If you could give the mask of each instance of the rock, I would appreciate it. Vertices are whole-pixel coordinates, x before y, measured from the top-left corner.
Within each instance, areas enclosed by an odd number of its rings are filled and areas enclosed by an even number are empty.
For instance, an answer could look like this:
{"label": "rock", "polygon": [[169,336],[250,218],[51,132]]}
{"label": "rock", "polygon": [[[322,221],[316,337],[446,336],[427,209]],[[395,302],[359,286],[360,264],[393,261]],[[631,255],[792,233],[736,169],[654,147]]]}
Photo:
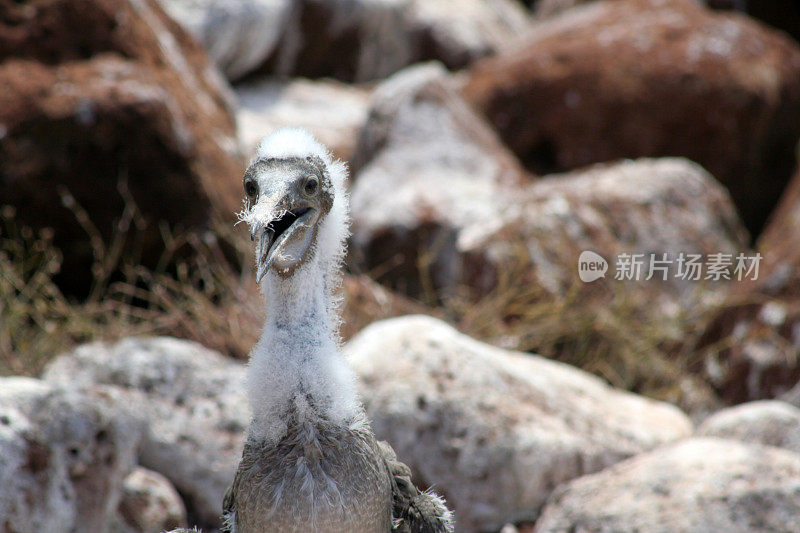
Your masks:
{"label": "rock", "polygon": [[[735,10],[746,14],[753,18],[758,19],[775,28],[785,31],[797,41],[800,41],[800,7],[794,0],[761,0],[757,1],[735,0],[698,0],[703,4],[712,9],[719,10]],[[576,6],[581,5],[594,0],[538,0],[535,5],[534,13],[537,17],[542,18],[557,15]]]}
{"label": "rock", "polygon": [[689,439],[627,460],[597,474],[577,479],[559,489],[552,495],[536,525],[536,533],[569,531],[662,532],[680,531],[689,532],[721,531],[732,532],[784,532],[794,530],[800,518],[800,456],[785,450],[718,439]]}
{"label": "rock", "polygon": [[540,22],[520,45],[497,56],[479,60],[471,69],[462,89],[466,99],[488,118],[508,145],[529,169],[540,173],[565,171],[601,161],[654,156],[683,156],[702,165],[729,190],[747,228],[757,236],[788,181],[794,165],[794,148],[800,134],[800,121],[790,118],[800,115],[800,46],[784,35],[739,15],[712,11],[691,0],[618,0],[592,3]]}
{"label": "rock", "polygon": [[119,502],[123,480],[133,468],[143,429],[121,406],[111,391],[96,389],[82,393],[48,384],[32,378],[9,377],[0,379],[0,513],[4,531],[42,532],[107,531]]}
{"label": "rock", "polygon": [[351,204],[353,216],[352,252],[358,261],[380,281],[417,297],[424,291],[420,274],[421,251],[427,252],[425,269],[430,267],[434,288],[457,283],[465,276],[457,250],[464,227],[477,222],[483,226],[494,223],[490,205],[509,205],[520,184],[531,181],[509,151],[505,149],[487,124],[476,115],[457,95],[443,68],[435,63],[409,68],[381,84],[374,93],[367,123],[362,131],[354,157],[354,184],[351,189]]}
{"label": "rock", "polygon": [[159,0],[165,11],[196,37],[229,80],[234,81],[250,73],[263,65],[272,56],[283,33],[294,3],[290,0]]}
{"label": "rock", "polygon": [[704,0],[707,6],[717,9],[737,10],[762,21],[771,26],[785,31],[797,41],[800,41],[800,5],[792,0],[762,0],[758,1],[730,0]]}
{"label": "rock", "polygon": [[357,276],[351,275],[344,276],[342,286],[343,303],[342,308],[342,318],[340,326],[340,337],[346,340],[351,338],[369,324],[376,321],[409,314],[432,314],[436,312],[415,301],[394,292],[390,291],[367,276],[362,274]]}
{"label": "rock", "polygon": [[538,0],[535,5],[533,10],[537,18],[541,19],[558,15],[577,6],[588,3],[595,0]]}
{"label": "rock", "polygon": [[780,395],[778,399],[796,407],[800,408],[800,381],[793,387],[785,393]]}
{"label": "rock", "polygon": [[336,157],[346,161],[350,160],[361,128],[366,120],[370,93],[368,89],[352,86],[329,80],[315,81],[301,79],[282,81],[269,78],[261,78],[237,85],[236,89],[239,105],[236,116],[240,141],[246,153],[253,154],[263,137],[273,131],[285,126],[294,126],[306,128],[321,142],[331,148]]}
{"label": "rock", "polygon": [[502,51],[530,29],[530,20],[526,11],[520,8],[517,1],[493,0],[413,0],[409,8],[412,27],[421,38],[421,49],[420,60],[439,60],[450,69],[459,69],[468,65],[476,59]]}
{"label": "rock", "polygon": [[[784,31],[793,37],[796,41],[800,41],[800,7],[797,3],[790,0],[763,0],[759,2],[744,2],[745,12],[750,16],[758,19],[774,27]],[[740,1],[735,1],[736,4],[740,4]]]}
{"label": "rock", "polygon": [[471,339],[432,317],[412,316],[381,321],[366,328],[346,345],[345,352],[360,377],[365,404],[377,436],[390,442],[400,459],[412,468],[415,481],[424,486],[433,484],[455,509],[460,531],[498,530],[504,523],[534,518],[548,495],[560,483],[601,469],[639,453],[690,434],[693,428],[687,417],[675,407],[608,387],[600,380],[574,368],[533,355],[499,349]]}
{"label": "rock", "polygon": [[[501,274],[511,272],[524,255],[527,270],[521,274],[530,287],[541,287],[545,294],[560,294],[580,283],[576,266],[582,251],[592,250],[613,263],[619,253],[669,253],[673,262],[679,252],[690,254],[736,253],[745,250],[747,238],[727,192],[697,165],[681,159],[642,160],[595,167],[533,181],[491,131],[456,95],[442,69],[429,65],[407,69],[377,87],[367,123],[363,129],[354,158],[355,177],[351,192],[353,220],[352,254],[355,262],[379,281],[404,294],[435,301],[436,296],[469,288],[478,298],[496,287]],[[627,289],[664,303],[657,308],[695,308],[723,292],[724,282],[706,288],[696,281],[685,281],[670,275],[668,279],[626,284]],[[613,267],[605,279],[591,286],[613,284]]]}
{"label": "rock", "polygon": [[16,207],[19,222],[33,228],[54,227],[54,244],[65,254],[58,282],[70,294],[83,295],[98,274],[91,269],[94,255],[103,255],[115,237],[127,239],[122,248],[134,255],[140,250],[144,264],[154,266],[165,252],[160,222],[168,222],[174,230],[207,228],[215,215],[229,219],[241,204],[240,166],[228,90],[218,72],[210,66],[203,51],[151,0],[38,0],[22,3],[2,3],[0,19],[14,21],[13,32],[5,25],[0,31],[0,201]]}
{"label": "rock", "polygon": [[784,448],[800,454],[800,409],[782,401],[766,400],[745,403],[735,407],[724,409],[707,418],[698,428],[696,432],[697,436],[715,437]]}
{"label": "rock", "polygon": [[119,508],[119,513],[123,521],[132,531],[147,532],[159,532],[180,527],[187,527],[186,510],[179,494],[168,480],[160,474],[137,466],[125,479],[123,485],[123,493]]}
{"label": "rock", "polygon": [[[679,253],[700,254],[705,260],[713,253],[736,254],[746,251],[747,233],[741,226],[728,194],[712,177],[699,166],[683,159],[664,158],[638,160],[591,167],[571,173],[546,177],[519,194],[516,205],[495,215],[500,230],[477,232],[464,248],[465,253],[488,264],[494,261],[502,269],[499,257],[511,261],[512,252],[503,241],[503,232],[516,231],[526,244],[540,284],[549,291],[556,293],[576,284],[578,277],[576,264],[583,250],[594,251],[609,261],[609,270],[601,283],[607,286],[624,280],[618,278],[622,253],[643,253],[648,262],[638,279],[645,280],[651,254],[668,254],[668,260],[677,261]],[[625,291],[653,294],[653,306],[668,307],[678,301],[688,309],[702,307],[726,289],[726,280],[702,283],[677,277],[677,265],[668,266],[666,280],[661,272],[653,271],[654,278],[640,285],[626,282]]]}
{"label": "rock", "polygon": [[110,386],[125,398],[148,428],[142,443],[139,464],[164,476],[181,492],[189,512],[203,528],[219,527],[222,498],[233,477],[241,455],[243,433],[249,422],[249,409],[244,393],[244,366],[192,342],[169,338],[126,338],[115,344],[96,343],[80,346],[72,352],[60,356],[47,367],[44,376],[49,382],[77,387],[91,387],[101,384]]}
{"label": "rock", "polygon": [[[487,126],[456,96],[443,69],[428,65],[409,68],[378,86],[353,159],[351,263],[394,291],[432,305],[446,302],[456,319],[473,334],[507,347],[536,351],[567,361],[586,361],[579,348],[598,339],[616,365],[591,352],[604,362],[592,369],[620,386],[653,392],[652,383],[664,397],[683,402],[690,396],[707,399],[706,383],[699,383],[699,395],[675,386],[675,369],[669,355],[683,346],[695,316],[711,310],[725,297],[729,280],[707,281],[707,264],[713,254],[728,255],[733,261],[740,253],[749,255],[746,235],[727,191],[698,165],[678,158],[646,159],[597,166],[537,180],[528,175]],[[621,336],[648,345],[628,358],[620,347],[618,330],[605,338],[595,332],[601,324],[626,323],[613,312],[623,305],[625,314],[641,320],[642,328],[632,327]],[[573,320],[558,331],[551,327],[550,344],[535,335],[538,322],[531,308],[542,309],[549,302]],[[586,284],[579,278],[578,263],[583,251],[598,253],[608,268],[604,278]],[[636,280],[621,279],[621,254],[637,254],[642,265]],[[701,257],[699,279],[679,277],[680,258]],[[667,277],[650,268],[650,259],[661,259],[667,254]],[[655,356],[646,364],[633,363],[644,352]],[[549,309],[544,317],[557,324]],[[703,411],[705,404],[690,407]]]}
{"label": "rock", "polygon": [[473,60],[502,48],[528,28],[529,18],[524,9],[512,0],[390,0],[298,0],[295,5],[276,56],[264,69],[284,76],[331,77],[351,83],[383,78],[410,64],[426,60],[437,59],[454,69],[462,67]]}
{"label": "rock", "polygon": [[800,251],[794,244],[800,237],[800,172],[798,170],[773,215],[770,222],[757,243],[757,250],[762,256],[757,279],[751,279],[733,284],[726,299],[712,315],[692,350],[697,352],[703,373],[727,402],[736,403],[751,400],[774,398],[786,393],[800,381],[800,257]]}

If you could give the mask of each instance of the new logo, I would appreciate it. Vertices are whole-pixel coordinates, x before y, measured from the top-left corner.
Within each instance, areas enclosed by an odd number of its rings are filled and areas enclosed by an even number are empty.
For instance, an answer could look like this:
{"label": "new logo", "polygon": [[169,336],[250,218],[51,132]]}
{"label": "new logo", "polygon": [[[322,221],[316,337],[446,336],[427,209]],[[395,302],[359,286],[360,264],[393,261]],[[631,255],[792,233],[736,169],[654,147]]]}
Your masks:
{"label": "new logo", "polygon": [[578,260],[578,271],[581,281],[588,283],[604,277],[608,269],[608,262],[600,255],[592,251],[587,250],[581,253]]}

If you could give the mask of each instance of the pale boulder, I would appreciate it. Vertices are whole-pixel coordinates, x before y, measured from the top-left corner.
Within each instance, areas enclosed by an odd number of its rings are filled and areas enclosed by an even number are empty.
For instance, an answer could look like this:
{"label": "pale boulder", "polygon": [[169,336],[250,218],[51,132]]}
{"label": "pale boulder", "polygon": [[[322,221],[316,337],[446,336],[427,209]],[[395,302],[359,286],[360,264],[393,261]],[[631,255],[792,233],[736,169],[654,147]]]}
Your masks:
{"label": "pale boulder", "polygon": [[401,460],[409,464],[420,484],[435,486],[454,507],[460,530],[469,531],[497,530],[506,523],[533,519],[553,489],[560,483],[602,469],[627,458],[691,434],[693,424],[677,408],[610,387],[600,380],[572,367],[533,355],[504,350],[473,340],[437,319],[421,315],[386,320],[367,327],[347,344],[344,351],[360,377],[364,401],[378,438],[388,440]]}
{"label": "pale boulder", "polygon": [[146,533],[153,532],[160,532],[178,527],[185,527],[187,523],[186,509],[180,496],[172,484],[162,475],[142,467],[136,467],[124,480],[122,490],[122,496],[119,507],[120,526],[126,528],[130,531]]}
{"label": "pale boulder", "polygon": [[108,531],[114,519],[124,479],[135,465],[137,447],[142,439],[143,427],[125,409],[114,391],[101,388],[80,392],[49,384],[33,378],[9,377],[0,379],[0,515],[6,531],[64,533],[76,531]]}
{"label": "pale boulder", "polygon": [[550,499],[536,525],[536,533],[572,531],[595,531],[625,533],[639,531],[658,533],[676,532],[699,533],[714,531],[734,533],[761,532],[766,533],[795,531],[800,518],[800,455],[776,448],[720,439],[698,438],[667,446],[631,459],[596,474],[578,479],[557,490]]}
{"label": "pale boulder", "polygon": [[96,343],[84,345],[55,359],[44,372],[45,379],[63,386],[90,388],[100,384],[109,386],[124,398],[148,428],[142,442],[139,465],[164,475],[184,495],[188,509],[203,527],[219,527],[222,499],[233,477],[241,455],[243,433],[249,422],[249,409],[244,393],[244,365],[226,358],[193,342],[164,337],[160,338],[126,338],[115,344]]}
{"label": "pale boulder", "polygon": [[784,448],[800,454],[800,409],[782,401],[772,400],[764,400],[745,403],[737,406],[721,410],[703,421],[697,429],[697,436],[716,437],[737,440],[744,442],[767,445]]}
{"label": "pale boulder", "polygon": [[321,142],[330,148],[339,159],[347,160],[351,158],[360,130],[367,118],[370,91],[365,88],[343,84],[332,80],[315,81],[302,79],[288,81],[269,78],[260,78],[237,85],[235,89],[239,104],[236,114],[239,139],[246,154],[254,154],[259,143],[263,137],[284,126],[304,127]]}

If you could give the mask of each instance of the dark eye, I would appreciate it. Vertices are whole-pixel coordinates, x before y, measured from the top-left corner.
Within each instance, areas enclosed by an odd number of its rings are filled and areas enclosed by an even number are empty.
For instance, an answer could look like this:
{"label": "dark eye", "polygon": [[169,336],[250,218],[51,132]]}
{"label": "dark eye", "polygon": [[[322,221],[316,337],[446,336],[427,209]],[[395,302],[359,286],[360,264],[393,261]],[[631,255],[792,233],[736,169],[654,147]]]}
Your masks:
{"label": "dark eye", "polygon": [[319,187],[319,183],[316,177],[312,176],[308,176],[305,181],[303,187],[304,193],[309,196],[313,196],[317,191]]}
{"label": "dark eye", "polygon": [[258,195],[258,187],[254,180],[249,180],[244,183],[244,188],[247,196],[253,198]]}

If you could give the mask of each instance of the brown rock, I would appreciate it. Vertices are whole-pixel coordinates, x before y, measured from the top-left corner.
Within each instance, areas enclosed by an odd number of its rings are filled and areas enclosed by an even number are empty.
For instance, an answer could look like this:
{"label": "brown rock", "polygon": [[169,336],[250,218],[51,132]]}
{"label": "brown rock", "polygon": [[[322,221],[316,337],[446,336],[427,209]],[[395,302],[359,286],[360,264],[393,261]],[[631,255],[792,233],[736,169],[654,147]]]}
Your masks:
{"label": "brown rock", "polygon": [[704,0],[707,6],[717,9],[739,10],[746,13],[750,16],[760,20],[771,26],[782,30],[792,36],[796,41],[800,41],[800,4],[793,0],[765,0],[753,1],[731,0]]}
{"label": "brown rock", "polygon": [[[758,19],[775,28],[782,30],[793,37],[796,41],[800,41],[800,5],[794,0],[764,0],[754,1],[732,0],[697,0],[710,8],[717,10],[733,10],[745,13],[753,18]],[[535,3],[534,14],[540,18],[553,16],[575,7],[596,0],[539,0]]]}
{"label": "brown rock", "polygon": [[[0,18],[0,40],[0,197],[3,203],[16,206],[19,221],[34,228],[51,227],[55,229],[55,244],[65,255],[59,282],[71,292],[83,292],[92,280],[91,258],[99,240],[109,243],[116,232],[125,231],[130,213],[124,213],[128,199],[142,212],[136,218],[136,242],[126,242],[126,250],[140,249],[146,263],[154,263],[163,252],[158,223],[165,220],[175,229],[208,226],[214,215],[228,218],[239,206],[239,171],[233,122],[221,77],[209,65],[202,50],[151,0],[63,0],[1,4]],[[77,205],[88,213],[88,221],[76,219]],[[94,228],[93,243],[87,235],[86,224]]]}
{"label": "brown rock", "polygon": [[797,241],[800,231],[800,167],[795,173],[793,178],[771,217],[768,225],[758,241],[758,248],[769,260],[765,260],[765,290],[772,294],[780,294],[788,296],[800,296],[800,248],[791,244]]}
{"label": "brown rock", "polygon": [[800,240],[800,172],[798,170],[767,227],[757,243],[757,249],[762,256],[758,279],[734,284],[726,301],[711,317],[705,331],[693,348],[703,355],[705,373],[724,398],[730,402],[775,398],[795,386],[800,378],[800,248],[796,245]]}
{"label": "brown rock", "polygon": [[[794,0],[760,0],[756,1],[734,0],[697,0],[710,8],[717,10],[734,10],[742,12],[754,18],[758,19],[775,28],[785,31],[797,41],[800,41],[800,5]],[[596,0],[540,0],[535,5],[534,12],[537,17],[547,17],[559,14],[569,9]]]}
{"label": "brown rock", "polygon": [[575,7],[595,0],[539,0],[534,7],[534,13],[539,18],[543,18],[555,16]]}
{"label": "brown rock", "polygon": [[564,171],[596,162],[647,156],[683,156],[701,164],[729,189],[747,227],[757,235],[792,173],[794,146],[800,132],[800,47],[785,36],[740,15],[710,11],[691,0],[614,0],[589,4],[541,22],[526,41],[511,51],[480,61],[473,66],[462,90],[467,99],[486,116],[528,168],[538,172]]}
{"label": "brown rock", "polygon": [[345,81],[363,81],[383,78],[412,63],[428,60],[440,60],[450,68],[461,68],[476,59],[501,49],[529,27],[529,18],[524,9],[512,0],[417,0],[406,1],[358,0],[352,2],[322,0],[301,0],[296,3],[275,58],[267,68],[281,75],[297,75],[309,77],[332,77]]}
{"label": "brown rock", "polygon": [[498,0],[413,0],[408,10],[414,33],[420,36],[420,55],[417,60],[438,60],[451,69],[463,68],[478,58],[491,55],[504,49],[529,30],[530,22],[528,14],[516,1]]}
{"label": "brown rock", "polygon": [[[786,32],[793,37],[796,41],[800,41],[800,4],[791,0],[762,0],[758,2],[745,2],[745,10],[747,14],[761,20],[770,25]],[[740,5],[738,1],[733,3]]]}

